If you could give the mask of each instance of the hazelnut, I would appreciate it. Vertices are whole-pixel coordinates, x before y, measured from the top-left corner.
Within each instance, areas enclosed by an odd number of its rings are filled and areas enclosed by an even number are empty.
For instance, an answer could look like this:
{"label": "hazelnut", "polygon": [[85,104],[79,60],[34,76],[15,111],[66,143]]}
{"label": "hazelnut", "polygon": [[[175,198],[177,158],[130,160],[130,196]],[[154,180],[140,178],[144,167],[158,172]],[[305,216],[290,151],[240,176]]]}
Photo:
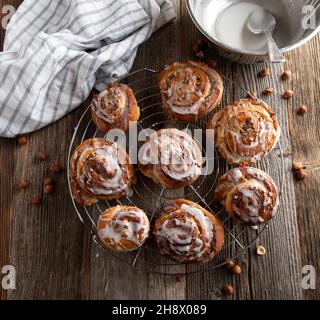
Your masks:
{"label": "hazelnut", "polygon": [[254,91],[250,91],[252,92],[248,93],[247,98],[256,99],[257,99],[257,93]]}
{"label": "hazelnut", "polygon": [[32,199],[32,205],[37,206],[41,204],[41,197],[37,195],[34,195]]}
{"label": "hazelnut", "polygon": [[303,169],[304,167],[304,165],[300,162],[298,162],[294,161],[292,165],[293,172],[294,171],[299,171]]}
{"label": "hazelnut", "polygon": [[44,188],[44,192],[47,196],[48,195],[53,193],[53,185],[51,184],[49,184],[45,186]]}
{"label": "hazelnut", "polygon": [[303,115],[307,113],[308,111],[308,109],[306,105],[302,105],[302,107],[301,105],[297,111],[298,115]]}
{"label": "hazelnut", "polygon": [[281,76],[283,80],[290,80],[292,76],[292,72],[289,70],[285,70],[282,75],[283,76]]}
{"label": "hazelnut", "polygon": [[262,246],[258,246],[257,249],[257,254],[261,256],[265,255],[266,253],[266,249]]}
{"label": "hazelnut", "polygon": [[209,59],[211,60],[208,60],[208,66],[214,69],[215,68],[217,67],[217,61],[213,59]]}
{"label": "hazelnut", "polygon": [[228,296],[232,296],[234,293],[234,288],[230,285],[225,285],[223,288],[223,290],[224,294]]}
{"label": "hazelnut", "polygon": [[235,266],[235,262],[233,260],[229,260],[225,263],[227,264],[225,265],[228,270],[230,270]]}
{"label": "hazelnut", "polygon": [[197,59],[203,60],[205,57],[205,55],[203,51],[200,51],[195,55],[199,58]]}
{"label": "hazelnut", "polygon": [[293,97],[294,96],[294,92],[291,90],[286,90],[283,95],[284,100],[285,99],[289,99]]}
{"label": "hazelnut", "polygon": [[274,90],[272,89],[274,88],[269,87],[267,89],[266,87],[263,91],[263,94],[270,95],[272,94]]}
{"label": "hazelnut", "polygon": [[44,152],[38,152],[37,156],[36,157],[37,159],[41,161],[45,161],[47,158],[47,154]]}
{"label": "hazelnut", "polygon": [[258,75],[260,75],[258,76],[263,78],[266,77],[270,75],[270,72],[268,68],[265,68],[261,70]]}
{"label": "hazelnut", "polygon": [[28,185],[28,182],[26,180],[22,178],[21,180],[20,178],[19,184],[19,188],[22,189],[26,189]]}
{"label": "hazelnut", "polygon": [[306,171],[302,169],[301,169],[297,171],[296,172],[296,178],[301,181],[304,180],[307,176],[308,175]]}
{"label": "hazelnut", "polygon": [[183,280],[183,275],[176,275],[176,282],[181,283]]}
{"label": "hazelnut", "polygon": [[25,136],[20,136],[18,139],[18,143],[21,145],[26,145],[28,141],[27,137]]}
{"label": "hazelnut", "polygon": [[240,275],[242,271],[240,266],[238,265],[236,265],[231,268],[231,273],[234,275]]}
{"label": "hazelnut", "polygon": [[44,186],[51,185],[53,184],[53,179],[50,177],[46,177],[44,180]]}
{"label": "hazelnut", "polygon": [[61,167],[57,164],[52,164],[50,167],[50,171],[53,173],[60,173],[61,171]]}

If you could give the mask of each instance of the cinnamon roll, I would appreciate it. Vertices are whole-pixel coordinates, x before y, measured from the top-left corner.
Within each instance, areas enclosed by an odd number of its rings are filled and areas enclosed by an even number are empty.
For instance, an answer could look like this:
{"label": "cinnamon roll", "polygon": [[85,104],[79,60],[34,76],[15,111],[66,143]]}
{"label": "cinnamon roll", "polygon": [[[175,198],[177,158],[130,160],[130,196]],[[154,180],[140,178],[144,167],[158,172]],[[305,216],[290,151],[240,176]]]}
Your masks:
{"label": "cinnamon roll", "polygon": [[83,142],[75,151],[70,160],[70,181],[72,193],[75,200],[78,204],[88,206],[95,204],[100,200],[109,200],[116,199],[127,194],[129,192],[134,176],[135,172],[128,155],[124,149],[119,145],[101,138],[95,138]]}
{"label": "cinnamon roll", "polygon": [[240,167],[231,170],[221,177],[215,190],[215,198],[223,204],[225,205],[228,215],[238,222],[247,225],[256,226],[270,220],[275,214],[279,205],[279,194],[278,189],[273,179],[266,173],[258,169],[250,167]]}
{"label": "cinnamon roll", "polygon": [[214,115],[207,128],[213,130],[210,137],[214,142],[220,153],[230,164],[249,165],[261,160],[266,155],[274,149],[280,137],[280,127],[274,112],[267,104],[262,101],[253,99],[242,99],[236,101],[220,110]]}
{"label": "cinnamon roll", "polygon": [[181,188],[191,184],[197,180],[201,174],[202,163],[202,154],[197,143],[186,133],[177,129],[164,129],[152,134],[147,142],[143,145],[139,151],[139,170],[146,176],[153,179],[156,183],[160,184],[166,188],[173,189]]}
{"label": "cinnamon roll", "polygon": [[223,92],[223,83],[221,78],[217,72],[205,64],[191,61],[187,63],[175,63],[165,68],[159,75],[159,83],[164,111],[174,120],[187,121],[187,122],[199,119],[211,112],[221,101]]}
{"label": "cinnamon roll", "polygon": [[224,232],[222,224],[216,219],[214,215],[197,204],[187,200],[176,200],[165,203],[164,212],[156,222],[154,228],[154,232],[159,249],[161,254],[181,263],[201,262],[203,263],[208,261],[218,254],[221,250],[224,244]]}
{"label": "cinnamon roll", "polygon": [[92,119],[96,125],[101,131],[106,133],[112,129],[120,129],[126,132],[134,121],[138,121],[140,114],[140,110],[133,92],[131,88],[124,84],[110,84],[107,88],[96,96],[93,100],[91,104]]}
{"label": "cinnamon roll", "polygon": [[148,218],[142,210],[136,207],[122,206],[108,208],[100,217],[97,226],[98,234],[102,242],[111,250],[119,252],[126,252],[136,250],[144,244],[149,235],[150,226]]}

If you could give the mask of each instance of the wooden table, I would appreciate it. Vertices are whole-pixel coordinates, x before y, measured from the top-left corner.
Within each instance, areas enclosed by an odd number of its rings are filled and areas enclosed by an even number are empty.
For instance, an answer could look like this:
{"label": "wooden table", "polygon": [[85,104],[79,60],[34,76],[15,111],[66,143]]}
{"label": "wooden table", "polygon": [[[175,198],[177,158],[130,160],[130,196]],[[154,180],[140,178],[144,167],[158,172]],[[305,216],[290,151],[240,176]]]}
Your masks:
{"label": "wooden table", "polygon": [[[0,139],[0,266],[11,264],[17,269],[17,290],[0,291],[0,298],[5,299],[194,299],[221,299],[220,288],[230,282],[235,288],[234,299],[320,299],[320,289],[304,291],[301,286],[302,266],[313,265],[320,275],[320,224],[319,220],[320,194],[320,119],[319,115],[320,87],[319,80],[320,66],[320,35],[302,47],[286,55],[287,61],[285,66],[271,65],[271,78],[257,79],[257,73],[265,65],[243,66],[218,59],[218,70],[223,74],[242,83],[244,87],[254,90],[260,95],[264,87],[273,87],[276,93],[269,97],[263,97],[275,109],[281,123],[283,133],[281,142],[284,150],[285,184],[280,213],[257,243],[266,246],[267,255],[258,258],[255,246],[246,252],[238,261],[244,271],[240,277],[233,277],[224,269],[182,277],[178,283],[176,278],[138,272],[112,258],[97,255],[98,251],[75,214],[68,192],[66,175],[55,176],[56,190],[53,195],[44,197],[40,207],[31,206],[32,195],[42,193],[44,177],[50,174],[49,164],[56,161],[66,169],[68,147],[75,126],[87,103],[56,123],[29,136],[27,146],[18,145],[17,139]],[[179,17],[159,31],[140,48],[134,68],[149,66],[156,68],[170,62],[191,59],[191,46],[200,36],[187,14],[184,0],[174,0],[174,4]],[[302,182],[295,181],[291,172],[292,159],[301,161],[308,166],[308,178]],[[279,79],[284,67],[293,71],[293,79],[289,84]],[[45,162],[37,162],[34,155],[39,151],[47,151],[49,159]],[[290,101],[280,98],[286,88],[292,88],[296,94]],[[310,110],[303,118],[296,115],[297,107],[305,103]],[[31,182],[27,190],[19,190],[18,183],[21,177],[25,177]],[[0,7],[6,4],[19,5],[19,0],[0,0]],[[232,94],[227,92],[224,103]],[[5,30],[1,30],[2,44]]]}

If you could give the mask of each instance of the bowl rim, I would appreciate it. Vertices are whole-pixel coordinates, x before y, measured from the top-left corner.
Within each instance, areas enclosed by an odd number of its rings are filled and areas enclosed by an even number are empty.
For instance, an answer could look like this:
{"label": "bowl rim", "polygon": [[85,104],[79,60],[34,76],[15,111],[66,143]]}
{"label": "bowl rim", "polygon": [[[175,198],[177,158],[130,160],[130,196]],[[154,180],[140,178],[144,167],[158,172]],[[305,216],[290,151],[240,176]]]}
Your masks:
{"label": "bowl rim", "polygon": [[[215,44],[227,51],[231,51],[239,54],[255,56],[256,57],[267,56],[269,52],[262,53],[264,52],[250,51],[242,50],[238,48],[227,45],[212,37],[201,25],[195,15],[192,9],[191,2],[193,0],[186,0],[187,8],[187,10],[193,22],[202,34]],[[307,37],[302,39],[291,45],[280,49],[281,52],[284,53],[288,52],[297,48],[301,46],[311,40],[320,30],[320,25],[310,33]]]}

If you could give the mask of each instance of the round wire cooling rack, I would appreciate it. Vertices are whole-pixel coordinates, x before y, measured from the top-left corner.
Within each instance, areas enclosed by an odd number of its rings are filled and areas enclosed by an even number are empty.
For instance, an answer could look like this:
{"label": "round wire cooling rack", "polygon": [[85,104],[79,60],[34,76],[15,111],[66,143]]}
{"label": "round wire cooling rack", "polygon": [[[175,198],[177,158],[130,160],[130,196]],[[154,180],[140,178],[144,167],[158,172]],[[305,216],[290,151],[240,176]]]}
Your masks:
{"label": "round wire cooling rack", "polygon": [[[227,164],[225,160],[220,157],[216,150],[209,154],[204,146],[206,138],[204,133],[201,142],[205,164],[212,164],[205,166],[206,170],[203,174],[193,185],[177,190],[169,190],[155,184],[152,180],[144,177],[137,169],[138,183],[134,185],[127,196],[118,200],[110,201],[101,201],[93,207],[80,206],[74,200],[71,193],[69,174],[70,165],[68,160],[67,171],[70,195],[76,212],[80,220],[91,234],[93,240],[102,252],[138,269],[157,274],[170,275],[192,274],[212,270],[222,266],[227,259],[235,259],[251,247],[259,237],[268,227],[268,222],[256,228],[248,227],[234,223],[228,216],[225,211],[213,198],[213,191],[219,177],[233,167]],[[148,215],[151,223],[161,214],[161,206],[168,199],[184,198],[198,203],[213,213],[222,224],[225,231],[225,245],[219,255],[212,260],[204,264],[180,264],[161,256],[157,248],[151,231],[150,237],[144,245],[139,250],[126,253],[118,253],[108,250],[101,241],[97,233],[96,223],[99,217],[106,209],[116,205],[125,205],[141,207]],[[133,90],[140,106],[141,116],[137,126],[138,135],[146,129],[158,130],[165,128],[177,128],[191,133],[198,129],[205,131],[206,123],[200,120],[189,124],[176,121],[168,120],[162,110],[160,93],[156,81],[157,71],[148,68],[144,68],[133,72],[120,79],[119,82],[127,83]],[[106,135],[98,130],[91,119],[91,111],[89,106],[80,119],[75,129],[70,145],[68,159],[79,144],[88,139],[96,137],[106,137]],[[263,159],[257,166],[272,176],[280,188],[280,197],[282,193],[284,182],[284,159],[280,142],[277,147],[272,151],[272,155]],[[248,90],[232,80],[222,76],[225,81],[225,89],[231,92],[235,86],[245,93],[250,94]],[[135,145],[127,140],[127,149],[130,155]],[[274,175],[270,172],[270,168],[277,168],[278,175]]]}

